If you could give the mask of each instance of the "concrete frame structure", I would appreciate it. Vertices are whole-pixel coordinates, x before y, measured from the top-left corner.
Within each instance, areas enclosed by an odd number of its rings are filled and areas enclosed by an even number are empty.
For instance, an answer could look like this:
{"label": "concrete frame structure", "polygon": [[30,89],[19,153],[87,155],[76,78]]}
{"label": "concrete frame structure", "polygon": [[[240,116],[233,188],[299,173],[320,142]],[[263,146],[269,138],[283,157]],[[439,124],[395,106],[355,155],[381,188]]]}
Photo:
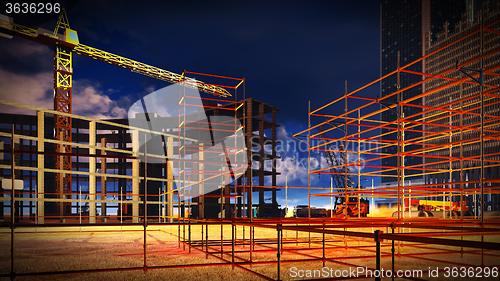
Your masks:
{"label": "concrete frame structure", "polygon": [[[222,218],[233,217],[280,216],[276,196],[277,188],[265,185],[264,178],[269,177],[272,184],[276,185],[276,108],[252,99],[247,99],[240,102],[227,101],[227,107],[232,106],[233,115],[248,127],[243,127],[248,152],[253,164],[238,181],[223,188],[224,195],[218,190],[186,202],[177,196],[183,177],[174,178],[174,170],[188,167],[174,167],[173,160],[180,147],[179,139],[185,138],[179,133],[165,135],[167,154],[164,164],[149,164],[145,171],[145,164],[140,161],[140,149],[136,145],[144,134],[141,129],[130,127],[125,120],[100,120],[71,114],[74,131],[71,143],[61,142],[66,146],[72,147],[73,168],[72,172],[73,184],[71,192],[65,192],[61,198],[54,188],[54,181],[59,173],[68,173],[69,171],[57,169],[52,160],[59,155],[54,149],[61,141],[49,137],[54,115],[61,114],[51,110],[37,110],[36,116],[28,115],[2,114],[3,125],[15,124],[15,136],[22,140],[23,145],[18,153],[24,158],[36,157],[35,165],[28,163],[16,163],[16,171],[25,171],[36,176],[36,181],[24,175],[26,184],[33,185],[35,189],[22,192],[22,208],[36,215],[19,214],[18,218],[26,222],[34,222],[38,224],[53,223],[87,223],[94,224],[124,222],[138,223],[142,220],[168,222],[185,217],[195,218],[220,217],[220,213],[215,215],[210,215],[213,209],[222,208]],[[193,161],[193,165],[199,165],[203,171],[204,150],[201,142],[198,154],[200,162]],[[216,103],[208,100],[206,105],[214,115],[221,113]],[[67,204],[72,207],[61,216],[57,211],[60,204]],[[272,203],[267,205],[264,201],[264,192],[272,192]],[[256,190],[259,194],[258,203],[253,203],[251,194]],[[196,180],[202,190],[204,180],[201,174]],[[0,136],[7,144],[9,132],[5,131]],[[257,111],[257,116],[250,115],[244,110]],[[271,151],[264,151],[263,146],[271,144]],[[28,126],[33,131],[25,132],[20,128]],[[11,171],[7,164],[0,166],[5,171]],[[144,202],[147,202],[148,212],[144,214]],[[8,197],[4,197],[2,211],[5,206]],[[36,145],[25,143],[25,141],[36,141]],[[270,133],[270,139],[264,135],[265,130]],[[147,195],[144,194],[145,182],[148,189]],[[271,168],[267,168],[266,161],[270,161]],[[198,201],[204,208],[197,208]],[[251,210],[258,210],[258,214],[254,214]],[[36,205],[27,205],[34,201]],[[7,148],[3,153],[10,153]]]}

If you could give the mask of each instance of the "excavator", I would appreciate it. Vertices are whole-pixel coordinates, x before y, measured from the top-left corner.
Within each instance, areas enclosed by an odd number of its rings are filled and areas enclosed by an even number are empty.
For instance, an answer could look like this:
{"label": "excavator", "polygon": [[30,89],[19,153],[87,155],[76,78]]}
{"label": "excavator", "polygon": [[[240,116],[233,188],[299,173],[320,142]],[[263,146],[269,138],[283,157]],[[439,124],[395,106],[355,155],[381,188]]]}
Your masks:
{"label": "excavator", "polygon": [[364,198],[358,198],[359,195],[349,196],[348,193],[358,188],[354,186],[354,183],[347,173],[349,173],[347,165],[342,164],[347,162],[347,154],[344,150],[344,146],[342,143],[339,147],[339,153],[335,153],[335,149],[328,145],[325,152],[328,165],[332,168],[330,169],[332,180],[339,194],[344,194],[344,196],[335,196],[334,201],[334,206],[332,212],[335,217],[366,217],[369,212],[369,201]]}
{"label": "excavator", "polygon": [[335,148],[331,146],[326,146],[325,155],[331,173],[330,175],[337,191],[333,201],[334,205],[332,210],[328,210],[324,208],[318,208],[312,207],[310,208],[306,205],[299,205],[294,208],[294,217],[334,217],[338,218],[355,217],[367,217],[369,210],[369,201],[363,198],[359,198],[358,195],[353,195],[349,196],[348,193],[357,189],[348,174],[348,167],[342,163],[347,163],[346,153],[344,152],[344,146],[340,145],[338,150],[342,152],[336,153]]}
{"label": "excavator", "polygon": [[467,216],[471,216],[472,212],[467,204],[466,200],[462,200],[461,205],[459,201],[445,201],[445,202],[438,200],[412,199],[405,198],[404,202],[405,204],[405,211],[416,210],[415,214],[419,217],[431,217],[438,216],[444,212],[446,215],[450,215],[453,217]]}

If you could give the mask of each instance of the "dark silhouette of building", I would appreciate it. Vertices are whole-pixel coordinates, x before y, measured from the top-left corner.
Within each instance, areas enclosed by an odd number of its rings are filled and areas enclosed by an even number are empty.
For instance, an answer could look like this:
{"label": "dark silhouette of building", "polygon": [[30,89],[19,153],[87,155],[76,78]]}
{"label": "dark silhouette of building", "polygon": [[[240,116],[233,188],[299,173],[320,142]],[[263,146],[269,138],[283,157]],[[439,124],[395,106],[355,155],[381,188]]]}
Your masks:
{"label": "dark silhouette of building", "polygon": [[[474,11],[474,1],[463,0],[459,1],[447,0],[382,0],[380,6],[380,75],[382,76],[421,57],[425,54],[426,47],[438,33],[445,29],[454,27],[462,18],[468,15],[466,11]],[[385,78],[380,86],[380,96],[382,97],[421,81],[422,77],[418,75],[400,74]],[[422,93],[422,86],[417,86],[382,101],[382,107],[397,103],[398,98],[402,100]],[[394,143],[397,139],[397,134],[394,129],[382,129],[381,133],[388,133],[383,136],[383,140]],[[383,111],[381,118],[385,121],[396,121],[398,113],[398,109]],[[382,158],[382,167],[397,167],[397,157]],[[404,117],[419,113],[420,109],[413,107],[405,107],[403,111]],[[406,165],[415,165],[421,163],[421,159],[416,157],[405,157]],[[407,69],[420,72],[425,72],[425,67],[421,61]],[[392,145],[383,149],[384,153],[396,155],[397,151],[397,145]],[[405,139],[409,140],[421,136],[419,132],[405,132]],[[382,182],[393,181],[392,177],[383,177]],[[396,170],[385,173],[391,175],[396,175]],[[421,99],[414,102],[420,103]],[[407,149],[413,149],[409,145]],[[412,173],[408,170],[407,174]]]}
{"label": "dark silhouette of building", "polygon": [[[440,119],[432,122],[457,128],[470,125],[477,130],[455,129],[450,136],[436,134],[441,130],[438,126],[425,126],[427,142],[432,145],[454,144],[450,148],[433,151],[429,153],[437,158],[426,159],[427,167],[438,169],[453,169],[453,174],[443,173],[426,175],[425,179],[427,183],[433,184],[470,181],[464,188],[479,188],[480,168],[479,158],[481,154],[479,125],[481,116],[479,111],[481,90],[479,83],[461,83],[455,86],[444,88],[450,81],[442,79],[434,79],[424,84],[426,92],[440,88],[444,89],[423,98],[423,105],[428,106],[463,110],[464,114],[460,114],[449,112]],[[427,72],[434,74],[441,73],[456,68],[458,64],[469,62],[466,68],[478,71],[483,69],[484,85],[500,85],[500,78],[496,75],[491,75],[487,70],[496,68],[500,63],[500,54],[497,50],[500,46],[500,36],[495,32],[490,30],[500,30],[500,1],[482,1],[480,6],[457,23],[452,28],[448,25],[439,33],[434,34],[433,40],[426,44],[426,54],[444,48],[440,55],[424,60],[424,66]],[[489,163],[499,160],[500,141],[495,140],[493,131],[500,131],[500,126],[497,121],[491,119],[491,116],[500,116],[500,108],[498,103],[486,94],[484,105],[484,125],[485,131],[484,150],[485,160],[484,177],[486,186],[492,185],[488,180],[496,177],[500,172],[499,167],[489,167]],[[485,210],[500,211],[500,197],[486,188],[485,195]],[[459,71],[453,71],[446,76],[450,79],[459,79],[466,77],[464,73]],[[437,157],[469,158],[462,161],[452,161],[443,164]],[[468,197],[467,201],[471,206],[473,201],[479,202],[479,193],[475,199]],[[479,214],[477,202],[474,213]],[[459,44],[450,43],[462,38]],[[488,92],[489,87],[484,87],[483,93]],[[470,74],[478,75],[469,70]],[[463,100],[458,104],[452,103]],[[456,197],[454,201],[460,200]]]}

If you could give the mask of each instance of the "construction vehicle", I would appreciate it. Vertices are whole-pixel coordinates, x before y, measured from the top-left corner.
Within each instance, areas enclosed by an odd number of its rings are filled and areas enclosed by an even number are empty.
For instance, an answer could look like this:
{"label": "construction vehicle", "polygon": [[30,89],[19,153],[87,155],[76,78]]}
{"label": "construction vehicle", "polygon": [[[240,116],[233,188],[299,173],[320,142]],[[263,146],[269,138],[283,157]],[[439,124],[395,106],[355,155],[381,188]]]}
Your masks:
{"label": "construction vehicle", "polygon": [[341,153],[335,153],[335,149],[329,147],[325,150],[327,162],[330,167],[332,181],[336,187],[338,194],[344,194],[344,196],[335,196],[332,216],[339,217],[367,217],[369,210],[369,203],[368,199],[362,198],[357,195],[348,195],[348,193],[358,188],[354,186],[354,183],[350,177],[347,165],[347,155],[344,149],[344,145],[340,144],[338,149]]}
{"label": "construction vehicle", "polygon": [[331,211],[324,208],[320,208],[310,207],[306,205],[299,205],[294,208],[294,217],[361,217],[367,217],[369,210],[369,202],[366,198],[361,198],[357,195],[347,195],[357,188],[349,175],[348,167],[342,163],[347,163],[347,158],[344,150],[344,146],[340,145],[338,150],[342,153],[335,153],[335,149],[332,147],[326,146],[325,154],[327,162],[330,168],[331,178],[337,192],[334,194],[333,207]]}
{"label": "construction vehicle", "polygon": [[461,215],[468,216],[472,215],[470,209],[465,200],[462,201],[462,203],[455,201],[450,201],[430,200],[414,199],[404,198],[405,212],[409,212],[410,210],[415,211],[415,214],[419,217],[432,217],[439,213],[445,212],[447,214],[451,214],[451,216],[456,217]]}
{"label": "construction vehicle", "polygon": [[344,202],[344,197],[340,197],[338,202],[336,204],[334,210],[334,215],[338,217],[339,216],[357,217],[358,216],[363,217],[367,217],[369,210],[369,203],[368,199],[363,198],[359,198],[360,202],[358,209],[358,196],[348,196],[348,202]]}
{"label": "construction vehicle", "polygon": [[[54,111],[61,113],[54,116],[55,121],[54,128],[54,139],[61,142],[56,145],[56,165],[57,170],[72,171],[72,146],[67,143],[72,143],[72,119],[70,115],[72,112],[73,78],[74,69],[73,64],[73,53],[127,69],[133,72],[171,83],[181,83],[185,87],[197,89],[202,92],[219,97],[227,97],[232,96],[225,88],[187,77],[185,73],[179,74],[150,65],[124,57],[80,43],[77,31],[71,28],[65,10],[61,9],[54,31],[41,28],[24,26],[15,22],[13,18],[0,14],[0,37],[9,39],[15,36],[27,39],[54,48]],[[60,199],[70,199],[72,184],[72,173],[56,173],[55,189]],[[59,206],[59,213],[61,217],[70,213],[71,207],[68,202],[61,202]]]}
{"label": "construction vehicle", "polygon": [[312,207],[310,208],[306,205],[297,205],[294,209],[294,217],[309,217],[309,211],[310,213],[310,217],[316,217],[314,218],[323,217],[330,217],[330,211],[324,208],[318,208]]}
{"label": "construction vehicle", "polygon": [[257,209],[257,217],[269,218],[270,217],[284,217],[285,214],[284,214],[283,210],[280,209],[278,204],[276,202],[275,204],[271,203],[265,203],[263,204],[258,204]]}

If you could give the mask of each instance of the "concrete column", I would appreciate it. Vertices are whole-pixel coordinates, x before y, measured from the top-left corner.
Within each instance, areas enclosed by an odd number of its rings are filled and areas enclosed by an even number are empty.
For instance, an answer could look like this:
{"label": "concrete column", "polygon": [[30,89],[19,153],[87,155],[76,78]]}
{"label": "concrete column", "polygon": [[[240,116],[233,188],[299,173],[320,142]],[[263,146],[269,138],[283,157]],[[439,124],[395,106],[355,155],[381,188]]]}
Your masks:
{"label": "concrete column", "polygon": [[246,105],[245,128],[246,138],[247,154],[247,158],[249,162],[249,167],[247,170],[245,177],[246,177],[247,193],[248,194],[247,199],[247,217],[253,220],[253,200],[252,195],[253,191],[252,184],[253,186],[252,179],[253,175],[252,170],[253,159],[252,154],[253,128],[252,124],[253,118],[252,105],[253,107],[253,101],[250,97],[246,101]]}
{"label": "concrete column", "polygon": [[173,188],[174,184],[173,167],[173,138],[168,136],[167,141],[167,158],[168,156],[167,165],[167,211],[168,221],[173,223],[173,218],[174,214],[173,212],[174,208],[173,203]]}
{"label": "concrete column", "polygon": [[132,223],[139,223],[139,183],[140,179],[139,166],[139,130],[132,130],[131,134],[132,140],[132,146],[133,156],[137,158],[132,160]]}
{"label": "concrete column", "polygon": [[264,134],[265,126],[264,128],[265,111],[263,103],[259,103],[259,117],[258,121],[259,127],[259,164],[258,176],[259,186],[259,209],[262,208],[265,203],[265,193],[263,188],[264,184],[264,177],[265,155],[264,144],[265,146],[264,139]]}
{"label": "concrete column", "polygon": [[[89,159],[89,223],[95,223],[96,221],[96,174],[95,176],[96,170],[96,157],[90,156]],[[89,123],[89,155],[95,155],[96,153],[96,124],[94,120]]]}
{"label": "concrete column", "polygon": [[277,184],[277,172],[276,168],[277,164],[277,157],[276,144],[277,140],[276,123],[276,109],[272,107],[272,121],[271,126],[272,152],[272,158],[271,163],[272,161],[272,166],[271,185],[273,186],[272,191],[272,204],[277,206],[278,205],[277,200],[277,189],[275,188]]}
{"label": "concrete column", "polygon": [[38,110],[37,115],[37,152],[38,150],[37,159],[37,220],[38,224],[44,224],[44,213],[45,209],[44,202],[44,176],[45,172],[44,161],[44,153],[43,155],[44,149],[44,112]]}
{"label": "concrete column", "polygon": [[198,160],[199,160],[198,165],[198,173],[199,189],[198,208],[198,218],[203,220],[204,216],[204,211],[205,207],[204,200],[204,173],[204,145],[200,143],[199,147]]}
{"label": "concrete column", "polygon": [[[101,200],[106,200],[106,191],[107,193],[106,186],[106,176],[101,176]],[[107,158],[105,157],[101,157],[101,164],[100,162],[101,169],[101,173],[105,174],[107,173],[106,162]],[[106,149],[107,142],[106,138],[101,138],[101,155],[105,156],[106,152],[105,147]],[[105,202],[101,202],[101,216],[103,217],[103,221],[105,221],[106,220],[105,216],[107,215],[106,204]]]}

